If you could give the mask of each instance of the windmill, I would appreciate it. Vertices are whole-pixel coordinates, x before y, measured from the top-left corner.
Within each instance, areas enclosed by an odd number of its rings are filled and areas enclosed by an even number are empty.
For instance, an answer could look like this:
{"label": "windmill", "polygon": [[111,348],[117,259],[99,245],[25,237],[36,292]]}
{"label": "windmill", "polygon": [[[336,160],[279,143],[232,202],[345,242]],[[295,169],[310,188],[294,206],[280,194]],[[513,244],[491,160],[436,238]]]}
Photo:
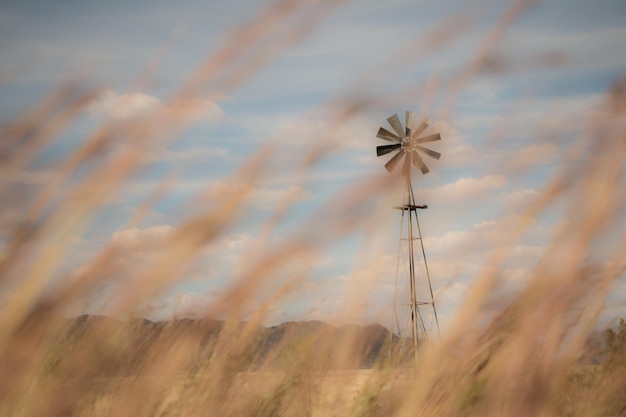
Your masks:
{"label": "windmill", "polygon": [[[428,173],[429,169],[424,161],[422,154],[435,159],[439,159],[441,154],[425,147],[421,144],[442,140],[440,134],[436,133],[422,136],[430,124],[429,120],[425,119],[414,129],[414,112],[406,111],[404,128],[397,114],[386,119],[394,132],[381,127],[376,136],[393,144],[377,146],[376,151],[378,157],[396,152],[384,166],[391,174],[402,162],[402,175],[405,181],[405,186],[403,204],[394,208],[400,210],[402,214],[401,227],[393,307],[393,325],[401,340],[403,339],[398,310],[401,306],[398,300],[398,274],[400,262],[402,255],[402,243],[406,242],[408,260],[409,302],[409,314],[410,328],[414,354],[417,360],[417,349],[420,338],[427,338],[435,326],[439,335],[439,326],[432,288],[417,211],[427,209],[428,205],[416,205],[411,179],[411,167],[417,167],[423,175]],[[423,274],[425,278],[421,284],[427,284],[427,291],[421,297],[417,296],[416,270],[418,266],[415,261],[415,242],[419,242],[423,266]],[[431,316],[430,327],[426,316]]]}

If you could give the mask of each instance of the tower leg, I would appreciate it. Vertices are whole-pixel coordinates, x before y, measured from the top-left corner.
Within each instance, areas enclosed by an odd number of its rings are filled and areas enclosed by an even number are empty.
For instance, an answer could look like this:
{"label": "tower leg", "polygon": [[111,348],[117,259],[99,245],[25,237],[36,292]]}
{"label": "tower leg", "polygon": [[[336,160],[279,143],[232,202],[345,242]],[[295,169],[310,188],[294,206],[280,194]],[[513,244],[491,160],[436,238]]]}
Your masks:
{"label": "tower leg", "polygon": [[415,283],[414,241],[413,232],[413,211],[410,207],[415,205],[410,178],[407,175],[406,182],[406,193],[408,196],[408,234],[409,270],[410,302],[411,326],[412,341],[415,363],[417,366],[417,351],[419,338],[417,325],[418,321],[418,316],[417,301]]}
{"label": "tower leg", "polygon": [[[407,177],[405,182],[404,205],[397,208],[402,210],[402,217],[398,255],[398,263],[396,269],[396,281],[393,308],[393,321],[396,326],[400,340],[404,340],[398,319],[398,280],[400,260],[403,253],[408,255],[409,307],[412,347],[415,362],[417,366],[418,352],[418,347],[421,337],[427,338],[429,334],[428,326],[433,331],[433,327],[437,327],[437,333],[440,337],[439,325],[429,273],[417,210],[428,208],[424,205],[416,205],[410,178]],[[427,283],[428,293],[418,297],[417,290],[415,251],[421,249],[425,276]],[[425,323],[424,308],[428,310],[432,309],[430,316],[430,324]],[[406,253],[402,248],[402,241],[407,241]],[[404,216],[406,210],[408,222],[404,225]],[[417,240],[421,243],[418,247],[414,246]],[[406,231],[406,240],[403,236]]]}
{"label": "tower leg", "polygon": [[424,263],[424,267],[426,275],[428,286],[430,298],[430,304],[432,308],[432,312],[437,330],[437,334],[439,338],[441,337],[439,324],[438,320],[437,309],[436,311],[434,296],[427,262],[426,257],[419,221],[417,214],[415,214],[417,227],[418,229],[419,239]]}

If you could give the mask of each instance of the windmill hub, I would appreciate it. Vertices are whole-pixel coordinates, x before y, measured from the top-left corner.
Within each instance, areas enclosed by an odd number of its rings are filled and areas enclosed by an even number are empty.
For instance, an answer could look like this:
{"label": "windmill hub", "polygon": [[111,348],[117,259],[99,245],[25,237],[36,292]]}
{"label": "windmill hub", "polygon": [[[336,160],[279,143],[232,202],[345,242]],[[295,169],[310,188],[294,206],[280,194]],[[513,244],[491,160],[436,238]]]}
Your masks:
{"label": "windmill hub", "polygon": [[439,159],[441,155],[440,153],[424,147],[420,144],[437,141],[441,139],[439,132],[425,136],[421,136],[430,124],[429,120],[425,119],[413,130],[414,112],[407,111],[405,117],[405,126],[403,127],[397,113],[387,119],[394,132],[389,131],[381,126],[378,132],[377,137],[392,143],[391,145],[383,145],[377,147],[377,155],[380,156],[397,151],[389,161],[385,164],[385,168],[391,173],[399,163],[404,160],[402,172],[405,177],[410,178],[410,170],[412,165],[416,166],[425,175],[429,170],[422,158],[420,153],[435,159]]}

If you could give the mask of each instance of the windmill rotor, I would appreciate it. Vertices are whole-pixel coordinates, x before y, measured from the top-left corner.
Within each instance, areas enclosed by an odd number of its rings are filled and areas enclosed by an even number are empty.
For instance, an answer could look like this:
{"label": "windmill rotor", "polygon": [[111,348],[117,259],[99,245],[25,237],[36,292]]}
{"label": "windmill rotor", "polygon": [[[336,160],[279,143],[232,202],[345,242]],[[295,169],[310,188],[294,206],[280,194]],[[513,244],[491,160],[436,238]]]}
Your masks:
{"label": "windmill rotor", "polygon": [[405,111],[405,122],[404,127],[397,114],[390,116],[387,120],[393,131],[380,127],[376,136],[393,144],[377,146],[376,150],[379,157],[391,153],[396,152],[384,166],[390,173],[394,171],[399,164],[403,159],[402,175],[409,177],[411,168],[413,166],[419,169],[424,175],[430,171],[420,154],[422,154],[437,160],[441,157],[441,153],[432,150],[419,144],[442,140],[440,134],[436,133],[425,136],[421,136],[428,127],[430,122],[426,117],[418,126],[414,127],[415,112],[410,111]]}

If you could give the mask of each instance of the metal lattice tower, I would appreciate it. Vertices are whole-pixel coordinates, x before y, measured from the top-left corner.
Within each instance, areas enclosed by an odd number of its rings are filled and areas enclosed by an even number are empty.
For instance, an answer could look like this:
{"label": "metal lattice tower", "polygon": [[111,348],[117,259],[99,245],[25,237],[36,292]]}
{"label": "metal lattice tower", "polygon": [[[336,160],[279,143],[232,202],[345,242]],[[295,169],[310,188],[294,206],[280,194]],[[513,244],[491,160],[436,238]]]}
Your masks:
{"label": "metal lattice tower", "polygon": [[[402,170],[405,183],[403,205],[394,207],[402,212],[393,306],[392,334],[396,331],[401,341],[404,341],[401,311],[408,309],[407,325],[410,325],[410,333],[414,355],[417,361],[417,349],[421,339],[428,338],[435,330],[439,336],[439,325],[418,215],[418,210],[428,209],[428,205],[417,205],[411,181],[411,167],[415,166],[424,174],[430,172],[419,153],[421,153],[438,160],[442,154],[419,145],[423,143],[441,140],[440,133],[419,137],[431,123],[426,119],[414,130],[414,113],[407,110],[404,129],[396,113],[387,119],[395,134],[381,127],[378,132],[377,137],[393,143],[377,147],[377,157],[397,151],[395,155],[385,164],[385,168],[391,173],[404,158]],[[408,281],[409,300],[399,300],[400,266],[403,256],[407,257],[404,263],[408,270],[403,274]]]}

